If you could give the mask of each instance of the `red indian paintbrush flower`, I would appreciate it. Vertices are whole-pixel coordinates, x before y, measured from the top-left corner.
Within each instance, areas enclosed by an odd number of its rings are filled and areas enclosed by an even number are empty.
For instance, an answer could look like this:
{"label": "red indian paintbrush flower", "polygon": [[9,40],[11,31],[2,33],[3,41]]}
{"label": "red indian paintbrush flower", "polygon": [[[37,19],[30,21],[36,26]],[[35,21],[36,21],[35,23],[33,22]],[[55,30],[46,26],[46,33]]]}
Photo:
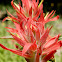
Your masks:
{"label": "red indian paintbrush flower", "polygon": [[58,14],[56,17],[52,18],[54,16],[55,12],[54,9],[50,14],[48,13],[47,12],[46,16],[44,16],[43,11],[43,0],[40,2],[40,3],[39,5],[39,0],[37,0],[37,3],[36,0],[21,0],[22,2],[22,7],[20,3],[17,5],[17,4],[13,2],[13,0],[11,2],[11,4],[15,10],[17,15],[17,18],[12,15],[7,11],[10,16],[9,18],[9,16],[4,19],[3,21],[5,21],[5,19],[9,19],[15,24],[16,28],[13,28],[5,27],[9,29],[9,31],[8,31],[16,41],[16,42],[22,46],[23,47],[22,51],[17,45],[15,45],[18,50],[12,49],[7,48],[1,44],[0,45],[2,48],[10,51],[18,55],[25,57],[26,61],[29,62],[41,62],[39,61],[44,62],[46,62],[51,59],[52,59],[52,58],[56,52],[56,50],[60,48],[62,45],[62,41],[58,41],[60,35],[58,35],[52,38],[49,34],[50,31],[52,27],[50,28],[45,29],[45,27],[44,27],[46,23],[50,21],[54,21],[58,19],[59,18]]}

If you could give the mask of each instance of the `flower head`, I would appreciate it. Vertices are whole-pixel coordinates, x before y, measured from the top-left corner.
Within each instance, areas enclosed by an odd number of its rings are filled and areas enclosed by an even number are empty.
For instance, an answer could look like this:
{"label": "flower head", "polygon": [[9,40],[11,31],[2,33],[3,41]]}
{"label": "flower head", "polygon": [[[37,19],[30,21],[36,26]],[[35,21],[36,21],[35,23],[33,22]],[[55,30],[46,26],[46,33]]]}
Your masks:
{"label": "flower head", "polygon": [[[40,60],[40,58],[42,59],[41,62],[45,62],[44,61],[46,62],[53,57],[56,52],[56,50],[60,48],[62,44],[62,41],[59,41],[58,43],[59,36],[61,35],[58,35],[52,38],[49,34],[50,31],[52,27],[50,28],[45,29],[45,27],[44,27],[46,23],[50,21],[54,21],[58,19],[59,18],[58,14],[56,17],[52,18],[54,16],[55,12],[54,9],[51,13],[47,13],[44,17],[43,10],[43,0],[40,2],[40,3],[39,5],[39,0],[37,0],[37,3],[36,0],[21,0],[22,2],[22,7],[20,3],[18,4],[14,3],[13,0],[11,2],[11,4],[15,10],[17,15],[17,18],[12,15],[7,11],[10,16],[9,18],[9,16],[4,19],[3,21],[5,21],[5,19],[9,19],[14,23],[16,28],[12,28],[6,27],[10,30],[8,32],[10,33],[17,43],[21,45],[23,48],[21,51],[20,48],[16,45],[15,45],[18,50],[12,49],[7,48],[1,44],[0,45],[1,47],[14,53],[18,55],[22,56],[26,58],[27,62],[32,62],[30,61],[36,62],[40,62],[39,58]],[[16,34],[13,34],[14,33]]]}

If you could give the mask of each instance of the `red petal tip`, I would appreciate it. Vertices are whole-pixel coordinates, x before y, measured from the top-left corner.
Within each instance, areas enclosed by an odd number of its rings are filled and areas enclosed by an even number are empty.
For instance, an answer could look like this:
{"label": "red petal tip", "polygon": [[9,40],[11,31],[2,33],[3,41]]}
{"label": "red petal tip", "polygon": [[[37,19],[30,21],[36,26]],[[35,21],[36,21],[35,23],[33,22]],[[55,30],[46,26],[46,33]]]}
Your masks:
{"label": "red petal tip", "polygon": [[62,41],[59,41],[60,47],[62,47]]}
{"label": "red petal tip", "polygon": [[58,14],[57,16],[58,20],[60,16]]}

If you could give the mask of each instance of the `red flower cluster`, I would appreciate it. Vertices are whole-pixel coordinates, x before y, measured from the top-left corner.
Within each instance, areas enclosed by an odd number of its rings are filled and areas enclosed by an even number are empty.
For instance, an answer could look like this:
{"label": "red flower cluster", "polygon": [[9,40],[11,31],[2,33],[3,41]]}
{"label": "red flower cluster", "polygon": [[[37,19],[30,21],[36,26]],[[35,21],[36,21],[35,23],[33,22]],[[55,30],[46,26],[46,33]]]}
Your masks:
{"label": "red flower cluster", "polygon": [[[16,48],[19,50],[11,49],[7,48],[1,44],[0,45],[2,48],[10,51],[18,55],[25,57],[26,61],[29,62],[41,62],[39,61],[43,62],[47,62],[49,59],[53,59],[52,58],[56,52],[56,50],[60,48],[62,45],[62,41],[58,41],[58,39],[60,35],[58,35],[52,38],[49,34],[50,31],[52,27],[50,28],[45,29],[44,27],[46,23],[50,21],[54,21],[58,19],[59,18],[58,14],[56,17],[52,18],[54,16],[55,12],[54,9],[50,14],[48,13],[47,12],[46,16],[44,16],[43,11],[43,0],[40,2],[40,3],[39,5],[39,0],[37,0],[37,3],[36,0],[21,0],[22,2],[22,8],[20,2],[17,6],[17,4],[13,2],[13,0],[11,2],[11,4],[15,10],[17,15],[17,18],[12,15],[7,11],[10,16],[9,18],[9,16],[4,19],[3,21],[5,21],[5,19],[9,19],[15,24],[16,28],[11,28],[7,27],[9,30],[9,32],[16,41],[16,42],[22,46],[23,48],[21,51],[17,45],[16,44]],[[16,34],[13,34],[14,33]]]}

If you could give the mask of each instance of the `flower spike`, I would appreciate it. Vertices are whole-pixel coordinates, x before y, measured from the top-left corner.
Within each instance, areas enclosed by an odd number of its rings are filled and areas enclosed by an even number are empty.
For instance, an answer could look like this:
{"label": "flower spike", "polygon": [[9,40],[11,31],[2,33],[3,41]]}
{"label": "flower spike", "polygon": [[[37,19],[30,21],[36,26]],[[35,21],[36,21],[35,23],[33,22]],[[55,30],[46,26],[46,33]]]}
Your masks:
{"label": "flower spike", "polygon": [[[11,3],[12,6],[16,12],[17,17],[15,17],[7,11],[10,16],[7,17],[2,20],[5,21],[7,19],[11,20],[14,24],[15,26],[15,28],[5,27],[10,30],[7,31],[11,34],[13,40],[15,40],[22,48],[21,50],[20,47],[17,45],[14,46],[18,49],[16,50],[17,49],[12,49],[8,48],[1,44],[0,43],[0,47],[1,47],[6,50],[13,52],[13,53],[23,57],[25,58],[27,62],[46,62],[51,59],[52,59],[52,58],[58,49],[60,49],[61,46],[62,48],[62,43],[61,39],[59,42],[59,36],[61,35],[54,36],[56,37],[51,37],[49,34],[49,33],[51,29],[53,26],[51,26],[51,28],[47,28],[46,30],[45,25],[46,23],[51,21],[55,21],[59,19],[59,15],[58,15],[55,17],[53,17],[56,11],[52,10],[50,14],[49,12],[45,15],[47,16],[44,15],[43,10],[43,1],[45,0],[41,0],[40,4],[39,1],[40,0],[21,0],[22,2],[22,6],[19,2],[19,4],[14,3],[14,0],[12,0]],[[5,37],[1,37],[0,39],[3,38]]]}

